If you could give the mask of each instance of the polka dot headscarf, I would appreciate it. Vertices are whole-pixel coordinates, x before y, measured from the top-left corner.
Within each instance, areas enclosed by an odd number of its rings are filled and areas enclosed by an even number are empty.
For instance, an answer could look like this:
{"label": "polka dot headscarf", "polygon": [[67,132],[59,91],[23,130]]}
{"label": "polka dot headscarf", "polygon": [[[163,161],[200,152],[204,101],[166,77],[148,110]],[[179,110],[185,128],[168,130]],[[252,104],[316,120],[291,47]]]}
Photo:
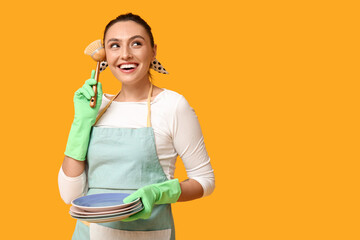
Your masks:
{"label": "polka dot headscarf", "polygon": [[157,59],[155,59],[151,64],[151,68],[156,71],[160,73],[167,74],[169,74]]}
{"label": "polka dot headscarf", "polygon": [[[169,74],[157,59],[156,59],[151,63],[150,67],[152,67],[150,68],[160,73],[167,74]],[[104,71],[107,68],[108,64],[106,61],[102,61],[100,65],[100,72]]]}
{"label": "polka dot headscarf", "polygon": [[102,61],[100,64],[100,72],[104,71],[108,65],[109,64],[105,61]]}

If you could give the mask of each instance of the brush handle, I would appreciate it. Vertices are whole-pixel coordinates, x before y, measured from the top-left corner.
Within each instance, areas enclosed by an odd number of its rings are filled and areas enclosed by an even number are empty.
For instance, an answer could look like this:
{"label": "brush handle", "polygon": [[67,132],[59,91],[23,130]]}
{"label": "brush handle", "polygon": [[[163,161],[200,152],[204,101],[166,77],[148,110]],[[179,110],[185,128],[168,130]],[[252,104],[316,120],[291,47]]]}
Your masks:
{"label": "brush handle", "polygon": [[93,90],[95,94],[90,100],[90,107],[94,108],[96,106],[97,96],[97,87],[99,75],[100,69],[100,62],[97,62],[97,64],[95,76],[96,84],[92,86]]}

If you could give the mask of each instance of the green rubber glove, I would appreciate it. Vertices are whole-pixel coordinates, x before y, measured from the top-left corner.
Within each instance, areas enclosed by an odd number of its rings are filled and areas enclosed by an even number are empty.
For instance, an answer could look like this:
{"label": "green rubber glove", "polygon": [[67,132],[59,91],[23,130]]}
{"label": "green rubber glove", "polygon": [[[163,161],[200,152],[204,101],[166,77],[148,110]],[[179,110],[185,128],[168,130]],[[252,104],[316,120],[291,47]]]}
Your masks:
{"label": "green rubber glove", "polygon": [[127,218],[121,221],[127,222],[132,221],[139,219],[148,219],[151,215],[152,210],[155,204],[164,204],[173,203],[177,202],[178,198],[180,197],[181,191],[180,185],[178,179],[173,179],[160,183],[149,185],[139,189],[135,192],[123,200],[124,203],[129,203],[133,201],[138,198],[140,198],[144,206],[143,210]]}
{"label": "green rubber glove", "polygon": [[75,116],[73,121],[69,135],[65,152],[65,155],[80,161],[84,161],[86,158],[87,151],[90,138],[90,134],[92,126],[95,122],[102,100],[102,86],[100,82],[98,82],[97,89],[97,97],[96,104],[94,108],[90,107],[90,99],[94,96],[94,92],[91,85],[97,84],[95,78],[94,80],[95,73],[94,69],[91,74],[91,78],[87,80],[83,86],[75,92],[74,99]]}

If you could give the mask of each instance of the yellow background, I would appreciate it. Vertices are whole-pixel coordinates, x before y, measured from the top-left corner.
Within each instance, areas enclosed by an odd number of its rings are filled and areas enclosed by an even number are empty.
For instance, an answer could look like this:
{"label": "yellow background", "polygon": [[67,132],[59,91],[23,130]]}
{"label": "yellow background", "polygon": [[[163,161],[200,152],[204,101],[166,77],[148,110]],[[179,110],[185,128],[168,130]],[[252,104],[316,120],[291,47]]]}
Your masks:
{"label": "yellow background", "polygon": [[[170,73],[168,77],[154,73],[156,85],[179,92],[185,96],[198,115],[216,176],[216,190],[211,196],[195,201],[174,204],[177,239],[359,239],[359,7],[355,1],[171,1],[158,0],[154,1],[34,1],[6,1],[1,4],[1,132],[1,239],[71,239],[75,221],[68,214],[69,206],[63,203],[58,193],[57,178],[73,116],[73,94],[89,76],[95,64],[91,58],[83,54],[83,50],[91,41],[101,38],[105,24],[118,15],[130,11],[140,15],[151,25],[158,48],[158,58]],[[121,87],[107,69],[101,76],[105,92],[114,93]],[[178,160],[176,176],[182,180],[187,177],[183,167]]]}

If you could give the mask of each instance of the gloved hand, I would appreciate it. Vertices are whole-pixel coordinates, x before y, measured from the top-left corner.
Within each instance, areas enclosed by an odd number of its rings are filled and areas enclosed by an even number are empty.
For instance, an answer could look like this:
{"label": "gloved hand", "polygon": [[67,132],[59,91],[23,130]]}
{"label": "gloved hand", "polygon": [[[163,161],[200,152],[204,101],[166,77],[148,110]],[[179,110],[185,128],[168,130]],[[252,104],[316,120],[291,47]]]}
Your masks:
{"label": "gloved hand", "polygon": [[140,197],[142,202],[144,206],[143,210],[127,218],[121,221],[127,222],[132,221],[139,219],[148,219],[151,215],[152,210],[155,204],[162,204],[173,203],[177,202],[178,198],[180,197],[181,191],[180,185],[178,179],[173,179],[160,183],[149,185],[139,189],[135,192],[123,200],[124,203],[129,203]]}
{"label": "gloved hand", "polygon": [[74,118],[69,135],[67,144],[65,154],[66,155],[77,160],[84,161],[86,157],[89,142],[90,138],[91,126],[95,123],[98,111],[101,105],[102,99],[102,86],[100,82],[98,82],[97,89],[97,99],[96,104],[94,108],[90,107],[90,99],[94,96],[94,92],[91,85],[97,84],[95,78],[94,80],[95,73],[94,69],[91,74],[91,78],[87,80],[83,86],[75,92],[74,99],[75,114]]}

